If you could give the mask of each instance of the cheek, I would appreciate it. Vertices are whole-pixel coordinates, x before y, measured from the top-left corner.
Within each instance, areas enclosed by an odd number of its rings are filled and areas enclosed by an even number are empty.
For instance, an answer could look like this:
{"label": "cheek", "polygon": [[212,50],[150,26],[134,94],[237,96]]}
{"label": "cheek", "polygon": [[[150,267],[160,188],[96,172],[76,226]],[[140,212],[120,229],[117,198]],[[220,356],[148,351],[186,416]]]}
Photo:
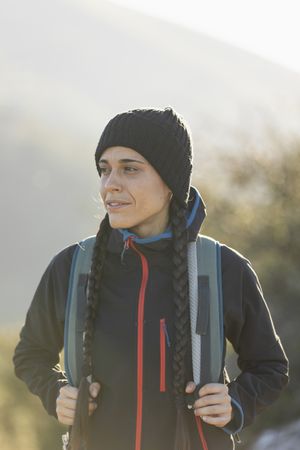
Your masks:
{"label": "cheek", "polygon": [[104,192],[104,189],[103,182],[100,181],[99,190],[99,195],[102,200],[103,202],[104,200],[104,194],[105,196]]}
{"label": "cheek", "polygon": [[154,191],[148,190],[148,195],[142,194],[144,195],[140,196],[136,204],[136,215],[141,216],[146,216],[161,212],[164,208],[168,207],[168,203],[167,198],[161,191]]}
{"label": "cheek", "polygon": [[151,192],[151,204],[159,209],[160,209],[166,206],[169,202],[169,189],[165,188],[165,187],[158,184],[157,184],[155,189],[148,190]]}

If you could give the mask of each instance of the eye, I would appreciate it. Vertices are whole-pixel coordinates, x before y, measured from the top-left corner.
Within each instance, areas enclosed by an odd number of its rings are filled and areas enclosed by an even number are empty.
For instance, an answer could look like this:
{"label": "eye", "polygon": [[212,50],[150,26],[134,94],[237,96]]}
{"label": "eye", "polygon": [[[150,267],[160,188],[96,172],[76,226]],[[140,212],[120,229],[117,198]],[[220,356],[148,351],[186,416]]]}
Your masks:
{"label": "eye", "polygon": [[129,173],[133,173],[138,171],[139,170],[135,167],[131,166],[125,166],[124,169],[125,172]]}
{"label": "eye", "polygon": [[109,171],[108,167],[100,166],[99,167],[100,176],[104,175],[108,175],[109,173]]}

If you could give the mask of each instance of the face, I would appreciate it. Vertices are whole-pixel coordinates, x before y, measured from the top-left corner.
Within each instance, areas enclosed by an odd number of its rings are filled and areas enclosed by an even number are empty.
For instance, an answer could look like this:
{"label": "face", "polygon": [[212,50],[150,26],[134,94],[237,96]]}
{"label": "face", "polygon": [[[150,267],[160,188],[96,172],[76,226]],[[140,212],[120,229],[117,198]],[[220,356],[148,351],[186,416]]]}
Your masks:
{"label": "face", "polygon": [[112,228],[126,228],[130,230],[140,237],[147,237],[156,235],[162,232],[166,229],[169,218],[169,207],[171,195],[172,195],[170,190],[150,163],[136,151],[126,147],[117,146],[108,148],[104,151],[98,163],[100,168],[100,193],[105,207],[109,216],[110,224]]}

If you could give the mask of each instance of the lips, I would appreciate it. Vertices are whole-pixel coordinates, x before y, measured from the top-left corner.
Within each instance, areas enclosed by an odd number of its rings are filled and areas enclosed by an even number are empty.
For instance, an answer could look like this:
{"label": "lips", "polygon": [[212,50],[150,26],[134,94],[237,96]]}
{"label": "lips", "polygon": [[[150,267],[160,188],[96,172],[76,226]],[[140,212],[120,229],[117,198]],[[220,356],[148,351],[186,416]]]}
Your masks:
{"label": "lips", "polygon": [[112,210],[119,209],[123,207],[127,206],[131,203],[120,200],[110,200],[105,202],[106,208]]}

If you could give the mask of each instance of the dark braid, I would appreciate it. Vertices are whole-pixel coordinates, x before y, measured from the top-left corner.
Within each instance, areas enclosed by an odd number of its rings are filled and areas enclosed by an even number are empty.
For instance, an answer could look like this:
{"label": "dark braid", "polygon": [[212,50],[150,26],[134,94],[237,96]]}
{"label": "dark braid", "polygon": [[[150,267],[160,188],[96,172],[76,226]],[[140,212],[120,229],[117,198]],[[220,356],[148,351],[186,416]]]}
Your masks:
{"label": "dark braid", "polygon": [[88,282],[88,292],[87,307],[83,348],[83,362],[84,366],[83,371],[87,371],[87,373],[82,375],[88,375],[92,374],[92,364],[91,360],[92,346],[94,327],[94,321],[96,317],[99,299],[102,274],[106,253],[107,243],[111,229],[109,223],[108,215],[107,214],[101,223],[97,236],[93,253],[91,269]]}
{"label": "dark braid", "polygon": [[185,391],[186,375],[185,360],[188,347],[188,343],[190,338],[189,317],[188,277],[187,260],[187,241],[186,218],[186,208],[179,205],[177,201],[173,197],[170,210],[170,215],[173,238],[173,285],[175,308],[175,337],[173,359],[173,387],[177,414],[177,418],[175,438],[175,450],[190,450],[190,442],[186,419],[187,412],[184,399]]}
{"label": "dark braid", "polygon": [[82,378],[80,382],[77,401],[73,428],[71,438],[71,450],[85,449],[88,441],[88,433],[89,417],[88,413],[89,399],[89,382],[87,377],[91,376],[91,382],[93,373],[92,362],[92,347],[94,331],[94,323],[97,313],[100,291],[102,272],[105,259],[107,244],[111,229],[107,213],[101,224],[97,235],[93,252],[92,263],[88,281],[88,293],[84,334],[83,345],[83,357]]}

